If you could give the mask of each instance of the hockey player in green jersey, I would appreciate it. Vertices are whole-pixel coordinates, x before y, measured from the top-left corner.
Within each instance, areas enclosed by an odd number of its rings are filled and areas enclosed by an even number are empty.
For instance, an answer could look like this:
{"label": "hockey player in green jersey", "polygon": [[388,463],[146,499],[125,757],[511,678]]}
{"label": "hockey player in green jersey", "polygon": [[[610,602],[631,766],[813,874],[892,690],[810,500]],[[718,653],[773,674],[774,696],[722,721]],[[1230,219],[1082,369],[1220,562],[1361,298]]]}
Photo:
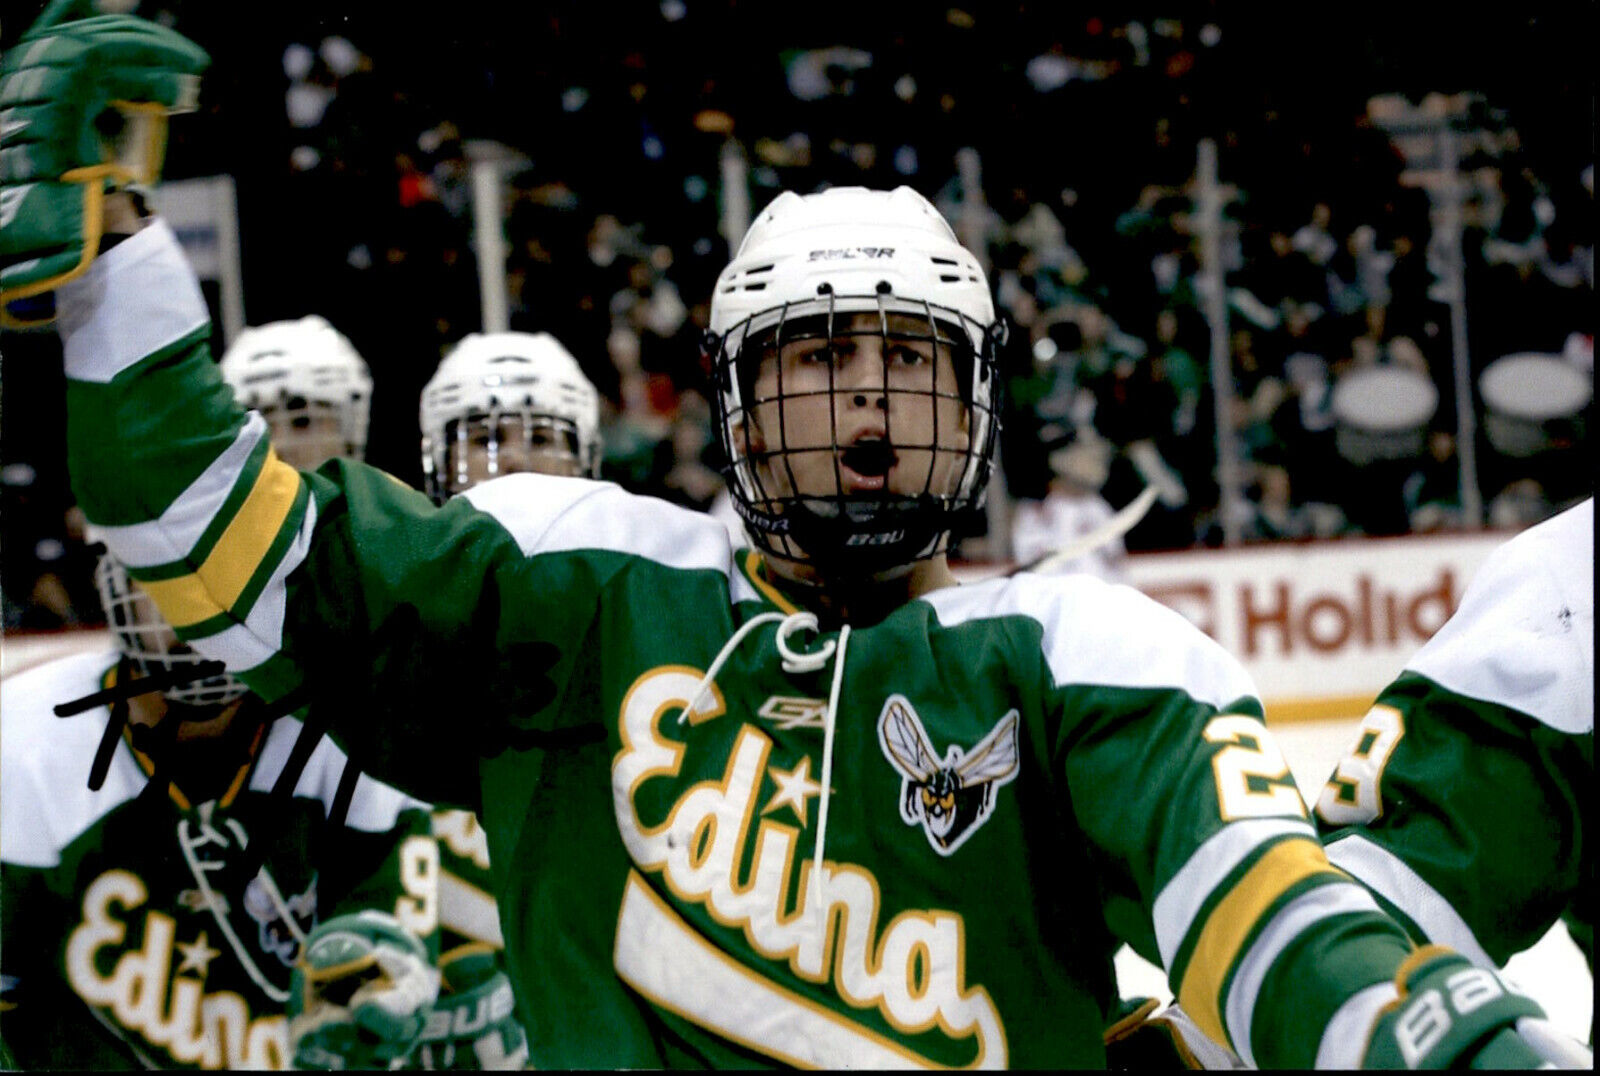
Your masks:
{"label": "hockey player in green jersey", "polygon": [[[285,1010],[299,948],[320,921],[359,909],[376,909],[407,934],[435,945],[438,847],[429,832],[427,806],[366,777],[342,789],[343,754],[326,741],[305,758],[294,757],[302,723],[293,717],[272,722],[266,704],[230,674],[202,675],[199,656],[181,644],[119,562],[105,556],[96,579],[118,649],[59,659],[0,683],[0,909],[0,970],[5,976],[7,1005],[0,1026],[15,1063],[23,1068],[288,1068],[293,1055]],[[396,960],[387,1003],[403,999],[418,1012],[438,990],[429,950],[418,940],[418,957]],[[187,672],[188,680],[128,697],[127,686]],[[376,1044],[363,1057],[375,1062],[390,1057]],[[272,792],[287,773],[288,801]]]}
{"label": "hockey player in green jersey", "polygon": [[1364,718],[1355,742],[1322,791],[1315,810],[1332,863],[1369,885],[1415,938],[1449,946],[1484,967],[1496,967],[1538,940],[1562,915],[1593,968],[1593,850],[1587,838],[1588,790],[1593,780],[1594,662],[1594,503],[1592,497],[1519,534],[1493,552],[1474,576],[1457,611],[1381,694]]}
{"label": "hockey player in green jersey", "polygon": [[[177,641],[152,600],[114,557],[103,555],[95,579],[117,649],[55,661],[0,686],[5,725],[0,740],[0,854],[7,1009],[2,1028],[22,1067],[289,1068],[295,1052],[285,1013],[294,965],[309,932],[358,910],[387,917],[390,932],[411,938],[405,954],[397,950],[388,1006],[404,997],[417,1027],[436,986],[438,850],[429,836],[427,805],[366,779],[341,792],[343,755],[327,743],[302,761],[291,758],[301,722],[274,723],[266,705],[233,676],[200,668],[201,657]],[[223,375],[266,416],[254,437],[306,467],[336,455],[362,455],[370,381],[360,356],[320,318],[248,328],[222,358]],[[404,1056],[414,1035],[369,1044],[352,1059],[377,1063]],[[286,813],[270,795],[287,770],[295,790]],[[120,688],[160,678],[169,686],[136,695]],[[109,694],[117,697],[86,706],[71,700]]]}
{"label": "hockey player in green jersey", "polygon": [[[954,587],[945,558],[952,527],[981,503],[995,431],[998,327],[983,272],[928,202],[912,191],[837,190],[776,198],[757,219],[715,287],[709,343],[730,485],[755,547],[734,551],[719,521],[584,479],[515,474],[478,486],[442,506],[353,461],[300,475],[274,459],[238,461],[245,418],[208,361],[205,310],[168,226],[149,220],[57,292],[67,369],[70,461],[81,506],[133,558],[164,552],[174,571],[163,609],[185,638],[266,694],[338,695],[352,678],[370,686],[360,710],[325,710],[334,739],[372,774],[423,798],[476,810],[488,836],[507,955],[538,1066],[1098,1067],[1115,988],[1111,955],[1122,940],[1161,965],[1194,1024],[1257,1065],[1533,1065],[1542,1059],[1516,1027],[1543,1014],[1454,953],[1414,947],[1364,889],[1330,866],[1241,667],[1174,612],[1092,578],[1019,576]],[[3,182],[25,211],[31,185],[62,182],[61,160],[21,155]],[[1,248],[0,287],[33,288],[38,241]],[[28,234],[57,239],[81,219],[47,201]],[[48,72],[72,99],[89,77],[67,63]],[[34,31],[37,40],[99,32],[67,23]],[[272,539],[230,524],[240,517],[271,523]]]}
{"label": "hockey player in green jersey", "polygon": [[[362,927],[392,943],[386,955],[398,981],[377,1001],[395,1011],[383,1040],[351,1041],[337,1059],[347,1064],[447,1059],[473,1069],[515,1059],[499,1034],[455,1036],[440,1017],[510,985],[469,951],[439,961],[446,987],[436,1002],[434,921],[445,905],[423,804],[366,781],[351,787],[348,807],[337,808],[343,761],[325,745],[305,763],[286,830],[265,809],[300,727],[268,728],[264,704],[228,674],[204,676],[108,704],[73,707],[63,727],[53,705],[140,680],[198,669],[199,656],[182,646],[120,563],[105,555],[95,578],[118,645],[117,652],[56,661],[5,684],[0,757],[8,793],[0,803],[5,895],[7,1002],[20,1006],[3,1022],[26,1065],[286,1068],[296,1055],[295,1027],[285,1023],[286,999],[296,999],[289,972],[307,937],[341,929],[355,909],[388,917]],[[360,356],[320,318],[248,328],[219,364],[231,387],[260,408],[275,452],[311,467],[334,455],[363,455],[369,380]],[[89,946],[93,931],[63,918],[82,894],[87,922],[113,875],[136,877],[147,894],[134,922],[174,922],[170,969],[157,951],[134,944],[173,985],[170,1019],[143,1019],[117,999],[160,984],[97,974],[67,949],[34,951],[23,939],[42,925],[65,946],[80,934]],[[254,882],[242,874],[249,839],[271,842],[276,850]],[[159,766],[162,732],[178,737],[168,749],[170,794],[144,792]],[[197,859],[200,874],[183,874],[161,835],[176,817],[183,860]],[[104,944],[83,951],[108,967],[129,947]],[[200,1022],[189,1026],[185,998],[200,983]],[[388,859],[370,879],[351,872],[383,857]],[[224,1004],[218,989],[231,985],[240,1003]],[[81,788],[96,756],[108,764]],[[46,799],[57,778],[75,786]],[[346,821],[315,822],[331,810]],[[192,944],[181,939],[192,927],[201,931]],[[318,1039],[336,1041],[338,1034],[324,1027]]]}

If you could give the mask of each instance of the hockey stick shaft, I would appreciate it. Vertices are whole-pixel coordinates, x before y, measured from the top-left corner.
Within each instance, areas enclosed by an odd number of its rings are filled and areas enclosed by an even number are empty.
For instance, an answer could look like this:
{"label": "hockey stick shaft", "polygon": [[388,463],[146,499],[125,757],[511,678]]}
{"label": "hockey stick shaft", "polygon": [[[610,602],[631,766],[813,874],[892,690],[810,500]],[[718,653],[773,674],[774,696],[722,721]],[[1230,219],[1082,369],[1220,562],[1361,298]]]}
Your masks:
{"label": "hockey stick shaft", "polygon": [[1071,561],[1121,537],[1144,518],[1159,494],[1153,486],[1146,486],[1136,498],[1091,532],[1076,539],[1027,565],[1020,567],[1015,571],[1045,572]]}

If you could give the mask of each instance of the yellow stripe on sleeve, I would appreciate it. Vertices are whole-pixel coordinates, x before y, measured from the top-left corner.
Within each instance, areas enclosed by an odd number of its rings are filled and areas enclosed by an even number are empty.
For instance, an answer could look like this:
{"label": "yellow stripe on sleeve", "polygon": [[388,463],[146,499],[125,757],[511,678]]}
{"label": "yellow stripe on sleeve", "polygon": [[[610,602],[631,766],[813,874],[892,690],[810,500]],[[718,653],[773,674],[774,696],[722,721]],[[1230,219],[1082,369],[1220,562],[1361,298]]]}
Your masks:
{"label": "yellow stripe on sleeve", "polygon": [[282,462],[271,449],[252,489],[197,572],[169,580],[142,582],[137,584],[153,597],[168,622],[181,629],[230,611],[272,547],[295,502],[301,480],[297,470]]}
{"label": "yellow stripe on sleeve", "polygon": [[1296,838],[1280,842],[1271,848],[1237,881],[1226,897],[1217,904],[1207,919],[1184,974],[1178,993],[1179,1002],[1199,1027],[1217,1043],[1228,1043],[1221,1013],[1221,993],[1227,974],[1241,955],[1243,945],[1265,910],[1292,886],[1318,873],[1346,877],[1329,863],[1320,845],[1313,840]]}

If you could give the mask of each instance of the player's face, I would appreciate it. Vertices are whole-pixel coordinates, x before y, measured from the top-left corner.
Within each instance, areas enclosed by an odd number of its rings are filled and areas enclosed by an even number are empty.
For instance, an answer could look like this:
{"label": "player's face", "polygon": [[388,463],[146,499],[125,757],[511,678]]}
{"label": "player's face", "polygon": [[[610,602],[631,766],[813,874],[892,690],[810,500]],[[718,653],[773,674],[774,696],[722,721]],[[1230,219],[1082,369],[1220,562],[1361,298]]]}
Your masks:
{"label": "player's face", "polygon": [[878,314],[857,314],[841,320],[832,338],[795,339],[764,351],[751,395],[750,452],[760,459],[761,482],[773,496],[913,496],[926,492],[943,495],[955,492],[970,441],[967,409],[960,397],[948,338],[932,339],[927,320],[907,315],[888,315],[886,334]]}
{"label": "player's face", "polygon": [[322,402],[293,400],[283,405],[268,405],[260,410],[268,426],[274,449],[283,461],[300,470],[313,470],[330,459],[346,455],[347,446],[340,414],[335,406]]}
{"label": "player's face", "polygon": [[513,473],[534,473],[576,477],[583,472],[577,453],[576,434],[570,424],[544,416],[507,414],[488,419],[471,419],[465,432],[450,441],[447,453],[447,472],[462,490],[490,478]]}

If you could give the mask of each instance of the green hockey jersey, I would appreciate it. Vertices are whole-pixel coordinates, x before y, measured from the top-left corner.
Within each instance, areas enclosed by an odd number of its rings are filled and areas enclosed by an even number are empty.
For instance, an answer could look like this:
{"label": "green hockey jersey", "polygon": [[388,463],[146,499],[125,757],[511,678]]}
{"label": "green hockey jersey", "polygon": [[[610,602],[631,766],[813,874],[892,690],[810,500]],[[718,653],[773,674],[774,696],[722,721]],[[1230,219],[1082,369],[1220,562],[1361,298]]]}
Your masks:
{"label": "green hockey jersey", "polygon": [[1538,940],[1563,913],[1592,967],[1594,861],[1585,826],[1593,777],[1594,667],[1594,504],[1591,498],[1514,537],[1490,555],[1474,576],[1457,611],[1383,692],[1365,717],[1356,741],[1322,791],[1316,809],[1332,861],[1374,888],[1416,935],[1451,947],[1486,966],[1497,966]]}
{"label": "green hockey jersey", "polygon": [[[87,788],[89,769],[111,713],[104,706],[62,720],[51,708],[109,687],[117,655],[92,653],[57,660],[0,683],[0,967],[7,987],[0,1034],[22,1068],[287,1068],[291,1057],[284,1004],[301,941],[322,919],[369,907],[391,912],[436,947],[438,853],[426,806],[365,776],[357,783],[343,826],[326,824],[344,766],[343,752],[325,739],[310,756],[287,804],[271,795],[302,728],[298,718],[284,718],[260,731],[249,756],[218,796],[196,804],[175,783],[160,800],[141,799],[153,765],[124,735],[100,790]],[[273,840],[263,868],[248,880],[231,871],[256,837]]]}
{"label": "green hockey jersey", "polygon": [[360,688],[361,706],[330,708],[339,745],[371,773],[421,798],[477,811],[485,828],[508,960],[537,1066],[1092,1067],[1105,1063],[1101,1034],[1116,998],[1112,955],[1122,940],[1161,965],[1194,1023],[1260,1065],[1354,1064],[1410,942],[1365,890],[1329,864],[1243,669],[1183,618],[1133,591],[1085,577],[1017,576],[935,591],[871,625],[819,632],[750,551],[735,550],[717,520],[588,480],[518,475],[485,484],[441,507],[363,464],[339,461],[304,476],[275,460],[258,417],[240,412],[208,359],[204,307],[168,229],[158,222],[121,244],[60,295],[68,378],[70,461],[81,506],[182,634],[271,697],[303,685],[316,697]]}

